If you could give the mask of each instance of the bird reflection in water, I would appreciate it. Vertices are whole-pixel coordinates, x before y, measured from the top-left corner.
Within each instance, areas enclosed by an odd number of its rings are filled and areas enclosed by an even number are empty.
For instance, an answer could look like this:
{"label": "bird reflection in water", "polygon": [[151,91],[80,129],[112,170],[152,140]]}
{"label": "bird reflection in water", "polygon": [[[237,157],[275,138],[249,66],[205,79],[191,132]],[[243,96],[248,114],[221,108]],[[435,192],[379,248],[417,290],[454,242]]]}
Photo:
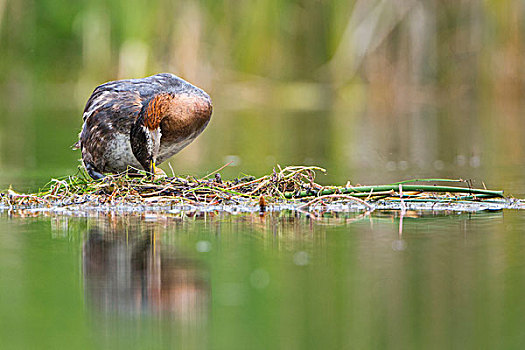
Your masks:
{"label": "bird reflection in water", "polygon": [[90,229],[83,247],[83,271],[86,297],[90,305],[98,311],[123,316],[146,315],[174,319],[188,325],[201,325],[206,322],[208,315],[210,292],[206,269],[197,261],[185,257],[173,250],[161,245],[152,232],[105,232],[100,229]]}

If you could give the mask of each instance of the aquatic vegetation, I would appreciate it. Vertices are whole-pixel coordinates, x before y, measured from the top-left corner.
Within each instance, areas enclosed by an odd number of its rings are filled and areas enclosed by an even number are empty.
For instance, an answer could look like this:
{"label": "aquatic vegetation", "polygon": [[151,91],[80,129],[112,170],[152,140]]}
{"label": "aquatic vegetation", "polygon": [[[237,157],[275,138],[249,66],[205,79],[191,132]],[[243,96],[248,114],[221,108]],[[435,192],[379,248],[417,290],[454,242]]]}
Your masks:
{"label": "aquatic vegetation", "polygon": [[415,209],[450,210],[464,210],[471,211],[522,207],[521,201],[504,197],[503,191],[473,188],[470,181],[458,179],[415,179],[384,185],[367,186],[347,184],[343,186],[325,186],[315,182],[316,174],[327,170],[314,166],[276,166],[271,173],[260,177],[246,176],[229,180],[223,180],[219,173],[226,165],[201,178],[172,176],[151,178],[147,176],[131,176],[126,173],[111,175],[94,182],[81,170],[75,175],[60,179],[53,179],[36,193],[22,194],[9,189],[1,194],[0,205],[6,208],[62,208],[67,207],[130,210],[168,210],[191,207],[200,210],[220,210],[226,206],[235,207],[242,211],[258,211],[289,209],[301,211],[332,210],[330,211],[392,209],[396,210]]}

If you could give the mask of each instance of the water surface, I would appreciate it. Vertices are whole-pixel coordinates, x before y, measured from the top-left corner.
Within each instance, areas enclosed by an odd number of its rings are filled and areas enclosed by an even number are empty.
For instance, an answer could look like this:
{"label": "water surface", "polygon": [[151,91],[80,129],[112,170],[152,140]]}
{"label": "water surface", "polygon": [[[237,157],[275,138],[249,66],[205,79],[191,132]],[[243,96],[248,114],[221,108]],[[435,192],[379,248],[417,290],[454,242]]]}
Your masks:
{"label": "water surface", "polygon": [[215,213],[165,216],[35,217],[20,217],[20,213],[3,213],[0,219],[0,337],[5,348],[157,348],[161,347],[242,349],[249,348],[313,349],[318,348],[519,348],[525,339],[523,289],[525,285],[525,245],[522,230],[525,218],[518,210],[475,214],[408,212],[403,218],[396,212],[371,215],[339,214],[316,221],[289,212],[269,213],[264,217]]}

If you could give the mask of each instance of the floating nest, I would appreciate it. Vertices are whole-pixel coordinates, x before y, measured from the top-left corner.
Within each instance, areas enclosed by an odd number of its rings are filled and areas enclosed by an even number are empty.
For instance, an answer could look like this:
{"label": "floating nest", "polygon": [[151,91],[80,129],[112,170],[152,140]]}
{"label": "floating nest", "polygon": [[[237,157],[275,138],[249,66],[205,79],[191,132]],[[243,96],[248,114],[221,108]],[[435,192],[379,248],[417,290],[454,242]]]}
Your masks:
{"label": "floating nest", "polygon": [[325,169],[314,166],[288,166],[283,168],[276,166],[271,174],[260,177],[246,176],[230,180],[221,179],[220,172],[224,166],[202,178],[197,178],[193,176],[150,178],[146,176],[131,176],[127,174],[109,175],[100,181],[92,181],[82,170],[73,176],[60,179],[53,179],[37,193],[25,194],[9,189],[1,193],[0,205],[3,209],[80,210],[84,209],[134,211],[141,210],[176,211],[191,208],[199,210],[218,210],[261,211],[290,209],[304,212],[361,210],[365,211],[382,210],[428,209],[433,210],[464,210],[468,211],[489,210],[500,210],[506,208],[520,209],[524,204],[519,200],[504,197],[503,191],[473,188],[471,181],[456,179],[422,179],[410,180],[384,185],[366,186],[346,184],[345,186],[326,186],[319,184],[315,181],[317,173],[324,173]]}

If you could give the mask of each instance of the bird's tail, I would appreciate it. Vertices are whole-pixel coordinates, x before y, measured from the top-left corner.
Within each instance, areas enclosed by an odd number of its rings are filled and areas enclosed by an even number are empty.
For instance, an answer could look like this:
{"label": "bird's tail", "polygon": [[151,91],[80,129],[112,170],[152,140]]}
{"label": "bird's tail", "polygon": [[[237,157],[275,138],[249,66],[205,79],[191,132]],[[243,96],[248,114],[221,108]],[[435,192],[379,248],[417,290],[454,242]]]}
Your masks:
{"label": "bird's tail", "polygon": [[79,135],[79,139],[76,143],[71,146],[72,150],[77,150],[81,148],[81,136],[82,132],[80,132]]}
{"label": "bird's tail", "polygon": [[71,146],[72,150],[77,150],[81,148],[81,142],[79,139],[76,143]]}

